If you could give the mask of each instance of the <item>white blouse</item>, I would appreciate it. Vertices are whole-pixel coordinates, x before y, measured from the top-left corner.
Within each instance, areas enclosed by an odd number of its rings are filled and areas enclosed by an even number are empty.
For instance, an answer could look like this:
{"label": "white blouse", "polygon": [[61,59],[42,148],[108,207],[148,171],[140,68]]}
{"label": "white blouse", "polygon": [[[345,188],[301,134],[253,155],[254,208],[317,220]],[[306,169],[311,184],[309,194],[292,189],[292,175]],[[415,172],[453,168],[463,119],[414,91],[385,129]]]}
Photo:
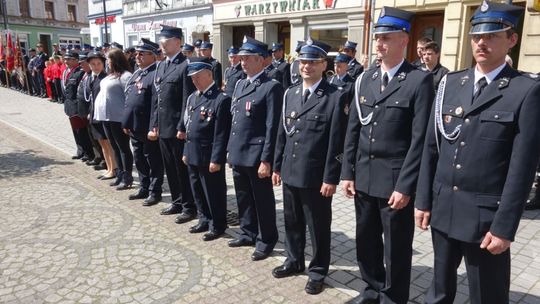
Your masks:
{"label": "white blouse", "polygon": [[94,119],[97,121],[104,121],[121,122],[124,109],[125,99],[124,89],[132,74],[128,71],[126,71],[119,77],[110,74],[100,81],[100,90],[96,98],[94,105]]}

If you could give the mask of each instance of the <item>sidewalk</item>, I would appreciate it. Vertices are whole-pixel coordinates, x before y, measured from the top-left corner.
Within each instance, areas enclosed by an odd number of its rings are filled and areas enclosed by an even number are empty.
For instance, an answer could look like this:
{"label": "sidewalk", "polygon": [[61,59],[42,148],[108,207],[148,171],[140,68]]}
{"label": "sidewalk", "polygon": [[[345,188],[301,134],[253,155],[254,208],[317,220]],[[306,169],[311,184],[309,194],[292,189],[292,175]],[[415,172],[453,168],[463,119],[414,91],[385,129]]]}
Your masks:
{"label": "sidewalk", "polygon": [[[95,171],[68,157],[76,152],[71,131],[63,106],[0,87],[0,198],[4,203],[0,207],[0,302],[29,303],[59,302],[130,303],[191,303],[195,302],[254,303],[343,303],[355,296],[364,288],[356,263],[354,203],[340,194],[333,199],[332,258],[330,273],[326,281],[329,286],[319,296],[307,296],[303,290],[307,277],[302,276],[279,280],[272,278],[271,269],[284,261],[283,245],[284,227],[281,189],[275,187],[280,241],[273,257],[261,262],[251,262],[249,258],[252,249],[232,249],[227,247],[225,238],[207,244],[201,241],[200,236],[187,233],[188,225],[175,225],[171,217],[159,216],[159,210],[164,204],[148,207],[127,200],[127,193],[112,190],[102,182],[95,179]],[[524,214],[516,240],[512,246],[512,274],[511,303],[540,303],[540,211],[529,211]],[[430,233],[417,231],[415,236],[410,303],[421,303],[432,278],[431,268],[433,259]],[[459,269],[460,279],[455,303],[468,303],[468,289],[463,266]],[[231,172],[227,175],[229,210],[236,211]],[[239,230],[237,225],[228,230],[232,236]]]}

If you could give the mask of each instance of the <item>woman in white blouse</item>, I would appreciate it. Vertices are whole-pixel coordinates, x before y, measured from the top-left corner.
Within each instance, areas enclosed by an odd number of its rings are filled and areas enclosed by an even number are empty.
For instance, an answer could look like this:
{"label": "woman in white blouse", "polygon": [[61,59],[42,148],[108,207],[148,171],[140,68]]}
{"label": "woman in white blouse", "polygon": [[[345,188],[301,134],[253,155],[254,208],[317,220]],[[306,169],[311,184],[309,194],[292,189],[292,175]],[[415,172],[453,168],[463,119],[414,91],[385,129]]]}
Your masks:
{"label": "woman in white blouse", "polygon": [[94,109],[94,119],[102,122],[106,134],[112,146],[118,168],[116,180],[109,185],[113,186],[117,186],[116,190],[123,190],[132,186],[133,180],[132,174],[133,158],[129,141],[129,136],[123,133],[121,125],[121,120],[125,105],[125,98],[124,89],[131,76],[129,63],[120,49],[113,49],[107,54],[108,59],[109,75],[100,82],[101,89],[97,97]]}

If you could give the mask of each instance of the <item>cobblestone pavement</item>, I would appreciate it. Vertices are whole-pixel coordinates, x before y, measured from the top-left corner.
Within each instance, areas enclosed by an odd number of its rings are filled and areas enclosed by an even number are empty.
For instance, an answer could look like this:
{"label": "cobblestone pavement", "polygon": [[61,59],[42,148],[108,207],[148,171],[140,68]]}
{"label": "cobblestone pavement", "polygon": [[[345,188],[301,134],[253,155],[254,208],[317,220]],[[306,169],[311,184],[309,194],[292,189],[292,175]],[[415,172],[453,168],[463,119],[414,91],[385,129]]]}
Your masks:
{"label": "cobblestone pavement", "polygon": [[[284,229],[280,188],[276,188],[280,241],[273,256],[265,261],[253,262],[249,259],[252,248],[231,249],[227,247],[226,240],[237,233],[238,225],[228,229],[228,237],[207,243],[200,240],[200,236],[187,233],[189,224],[175,225],[172,217],[158,215],[163,203],[152,207],[142,207],[139,201],[127,201],[127,192],[114,191],[102,181],[96,180],[97,173],[78,161],[68,159],[75,149],[69,124],[61,106],[0,87],[0,303],[345,303],[365,288],[356,265],[354,239],[355,219],[353,202],[338,193],[333,199],[332,262],[326,290],[318,296],[307,296],[303,290],[307,277],[303,276],[277,280],[271,276],[271,269],[284,261],[283,244]],[[526,211],[513,247],[511,303],[540,303],[540,211]],[[431,281],[433,257],[430,234],[417,231],[415,236],[410,303],[421,303],[425,292]],[[459,286],[455,303],[469,303],[464,266],[459,269]],[[228,172],[229,210],[236,211],[231,176]]]}

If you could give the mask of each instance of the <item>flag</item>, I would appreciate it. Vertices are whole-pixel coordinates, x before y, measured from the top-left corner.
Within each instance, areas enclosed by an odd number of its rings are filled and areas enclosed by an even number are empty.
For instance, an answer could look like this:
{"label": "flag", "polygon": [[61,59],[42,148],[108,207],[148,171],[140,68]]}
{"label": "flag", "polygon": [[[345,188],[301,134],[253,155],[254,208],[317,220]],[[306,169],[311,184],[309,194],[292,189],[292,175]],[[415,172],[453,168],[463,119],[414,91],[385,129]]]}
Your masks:
{"label": "flag", "polygon": [[8,71],[12,71],[14,67],[14,47],[12,39],[11,31],[8,31],[7,34],[6,56],[6,66]]}
{"label": "flag", "polygon": [[5,56],[4,55],[4,35],[3,30],[0,35],[0,61],[3,61]]}

